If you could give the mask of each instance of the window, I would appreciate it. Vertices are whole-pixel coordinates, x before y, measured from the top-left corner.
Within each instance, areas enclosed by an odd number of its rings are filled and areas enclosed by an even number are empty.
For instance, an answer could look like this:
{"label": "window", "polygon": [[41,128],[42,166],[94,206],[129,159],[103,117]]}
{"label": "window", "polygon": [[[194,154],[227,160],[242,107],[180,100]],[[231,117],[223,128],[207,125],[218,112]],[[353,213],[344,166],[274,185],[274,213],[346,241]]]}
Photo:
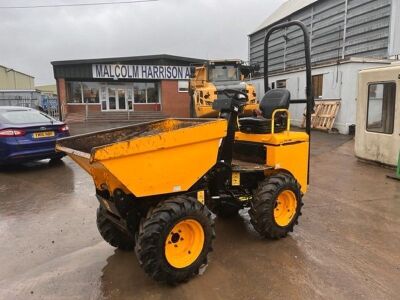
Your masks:
{"label": "window", "polygon": [[99,103],[99,94],[100,84],[95,82],[67,82],[67,103]]}
{"label": "window", "polygon": [[379,133],[392,134],[394,129],[394,115],[395,111],[396,89],[396,83],[378,83],[369,85],[368,96],[367,123],[367,131],[375,132]]}
{"label": "window", "polygon": [[276,83],[277,88],[286,88],[286,79],[282,79],[284,80],[277,80]]}
{"label": "window", "polygon": [[134,103],[140,104],[141,103],[159,103],[159,88],[157,83],[150,82],[144,83],[146,82],[135,82],[133,86],[134,86]]}
{"label": "window", "polygon": [[67,103],[82,103],[81,82],[67,82],[67,89],[66,93],[67,99]]}
{"label": "window", "polygon": [[159,102],[158,91],[158,85],[155,83],[146,83],[147,91],[147,103],[157,103]]}
{"label": "window", "polygon": [[189,90],[189,81],[178,81],[178,92],[188,92]]}
{"label": "window", "polygon": [[314,98],[317,99],[322,98],[323,84],[323,74],[319,75],[312,76],[313,90]]}
{"label": "window", "polygon": [[95,82],[82,82],[83,98],[83,102],[86,103],[99,103],[99,94],[100,84]]}
{"label": "window", "polygon": [[138,82],[136,83],[134,83],[134,102],[137,103],[146,103],[146,83]]}
{"label": "window", "polygon": [[235,65],[211,65],[209,69],[209,81],[235,81],[240,80],[240,75],[238,67]]}

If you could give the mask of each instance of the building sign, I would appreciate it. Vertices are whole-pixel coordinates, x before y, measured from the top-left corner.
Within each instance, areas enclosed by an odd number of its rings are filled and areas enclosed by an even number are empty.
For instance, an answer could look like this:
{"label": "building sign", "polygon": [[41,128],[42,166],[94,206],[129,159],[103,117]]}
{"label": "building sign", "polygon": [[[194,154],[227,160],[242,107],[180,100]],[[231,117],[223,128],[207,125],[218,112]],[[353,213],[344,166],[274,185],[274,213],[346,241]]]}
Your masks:
{"label": "building sign", "polygon": [[92,70],[93,78],[127,79],[160,79],[173,80],[190,79],[190,66],[171,66],[149,65],[131,65],[109,64],[92,64]]}

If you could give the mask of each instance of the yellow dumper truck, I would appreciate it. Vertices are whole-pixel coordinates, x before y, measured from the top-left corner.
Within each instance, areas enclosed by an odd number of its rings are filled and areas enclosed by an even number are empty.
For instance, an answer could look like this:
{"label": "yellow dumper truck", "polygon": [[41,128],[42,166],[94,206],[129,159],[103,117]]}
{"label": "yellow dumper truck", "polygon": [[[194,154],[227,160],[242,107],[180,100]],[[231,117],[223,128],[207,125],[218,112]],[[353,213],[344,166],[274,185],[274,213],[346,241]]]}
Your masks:
{"label": "yellow dumper truck", "polygon": [[313,104],[308,32],[301,22],[293,21],[271,28],[266,35],[265,44],[267,48],[270,35],[277,30],[290,26],[298,26],[304,31],[307,73],[307,99],[302,102],[307,104],[307,132],[294,132],[290,130],[290,93],[284,89],[268,90],[268,54],[266,50],[265,85],[266,92],[260,104],[262,116],[237,119],[248,103],[248,92],[224,88],[224,97],[213,101],[213,109],[218,112],[219,119],[167,119],[65,138],[58,141],[56,148],[66,153],[92,176],[99,205],[97,212],[97,226],[104,240],[113,246],[125,250],[135,250],[140,264],[148,275],[158,281],[174,284],[186,281],[193,276],[206,264],[215,237],[214,220],[210,211],[224,217],[236,214],[242,208],[248,208],[251,222],[257,232],[264,237],[279,239],[291,232],[298,221],[303,203],[302,198],[307,189],[308,181],[310,120]]}

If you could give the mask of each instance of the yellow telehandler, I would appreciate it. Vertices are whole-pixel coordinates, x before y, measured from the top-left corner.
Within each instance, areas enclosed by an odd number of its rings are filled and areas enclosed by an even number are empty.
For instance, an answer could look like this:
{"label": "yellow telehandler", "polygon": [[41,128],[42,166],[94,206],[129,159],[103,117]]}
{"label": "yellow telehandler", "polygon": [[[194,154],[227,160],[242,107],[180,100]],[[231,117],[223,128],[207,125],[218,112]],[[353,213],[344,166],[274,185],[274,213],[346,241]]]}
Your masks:
{"label": "yellow telehandler", "polygon": [[241,113],[243,115],[251,115],[254,110],[258,108],[258,103],[254,86],[243,79],[259,69],[259,65],[251,66],[246,64],[240,60],[212,60],[203,64],[191,67],[191,78],[189,82],[190,106],[190,116],[193,118],[204,118],[217,117],[219,112],[212,108],[212,103],[217,99],[225,98],[227,96],[222,92],[226,89],[235,89],[246,93],[247,99],[246,105]]}
{"label": "yellow telehandler", "polygon": [[[301,213],[303,194],[307,192],[309,169],[309,142],[311,123],[311,112],[314,106],[312,92],[309,38],[306,26],[297,20],[271,27],[265,36],[265,66],[264,71],[266,92],[259,105],[262,116],[237,119],[248,103],[248,93],[242,90],[223,89],[224,96],[212,103],[213,109],[219,112],[219,118],[168,119],[139,124],[60,139],[55,148],[66,153],[92,176],[99,205],[97,212],[97,224],[100,234],[110,245],[125,250],[135,250],[140,264],[146,273],[157,281],[175,284],[186,281],[199,272],[200,268],[208,263],[208,255],[215,237],[213,211],[220,216],[230,216],[242,208],[248,208],[251,222],[257,232],[264,237],[278,239],[285,236],[293,230]],[[284,89],[268,89],[268,41],[272,33],[290,26],[297,26],[304,32],[307,82],[307,100],[290,101],[290,92]],[[306,103],[306,132],[295,132],[290,130],[290,114],[288,110],[290,103]]]}

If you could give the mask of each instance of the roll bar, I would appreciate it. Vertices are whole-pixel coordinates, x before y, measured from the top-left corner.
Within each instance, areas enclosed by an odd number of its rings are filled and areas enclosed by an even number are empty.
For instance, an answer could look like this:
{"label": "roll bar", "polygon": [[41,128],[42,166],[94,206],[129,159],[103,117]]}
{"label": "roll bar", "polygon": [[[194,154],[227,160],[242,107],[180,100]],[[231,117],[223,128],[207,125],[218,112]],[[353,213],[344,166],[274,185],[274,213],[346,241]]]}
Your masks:
{"label": "roll bar", "polygon": [[[311,132],[311,115],[314,108],[314,99],[312,85],[311,64],[310,41],[308,30],[305,24],[300,21],[294,20],[295,21],[290,21],[270,27],[267,31],[264,42],[264,90],[266,91],[270,90],[269,85],[268,72],[269,74],[268,65],[269,59],[268,54],[268,50],[269,40],[271,36],[275,31],[293,26],[297,26],[303,31],[304,41],[305,58],[306,66],[306,105],[306,131],[309,136]],[[296,103],[305,103],[300,101]]]}
{"label": "roll bar", "polygon": [[294,20],[295,21],[290,21],[273,26],[268,29],[264,41],[264,88],[265,92],[269,90],[269,85],[268,72],[269,74],[268,65],[269,59],[268,54],[269,44],[269,40],[271,36],[275,31],[293,26],[297,26],[302,30],[304,39],[305,60],[306,72],[306,101],[299,101],[301,100],[290,102],[293,103],[306,103],[306,131],[309,137],[308,165],[307,179],[307,183],[309,183],[310,160],[311,122],[311,114],[313,113],[315,102],[314,104],[314,100],[312,84],[310,42],[310,38],[308,30],[305,24],[300,21]]}

